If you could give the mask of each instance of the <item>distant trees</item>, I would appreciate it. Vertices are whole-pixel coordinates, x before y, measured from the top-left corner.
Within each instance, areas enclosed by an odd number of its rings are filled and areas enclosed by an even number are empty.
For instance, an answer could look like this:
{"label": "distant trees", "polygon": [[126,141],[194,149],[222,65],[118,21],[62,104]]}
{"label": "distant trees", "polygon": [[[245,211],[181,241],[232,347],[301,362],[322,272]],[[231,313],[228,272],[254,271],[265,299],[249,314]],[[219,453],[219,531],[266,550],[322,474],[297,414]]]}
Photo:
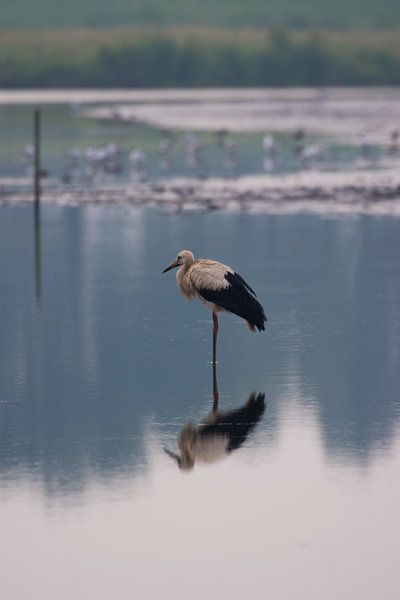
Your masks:
{"label": "distant trees", "polygon": [[311,32],[301,34],[279,28],[263,32],[255,30],[254,36],[240,37],[233,32],[225,31],[219,36],[212,30],[202,30],[195,35],[188,33],[184,36],[177,30],[166,32],[149,32],[139,35],[134,31],[119,37],[118,32],[111,32],[105,37],[91,39],[88,32],[88,44],[82,33],[76,40],[68,38],[69,32],[41,33],[40,44],[32,33],[27,32],[22,45],[10,38],[3,46],[0,33],[0,84],[4,87],[76,87],[80,86],[113,87],[279,86],[354,85],[387,85],[400,83],[400,35],[395,43],[386,41],[382,34],[377,43],[376,36],[357,36]]}

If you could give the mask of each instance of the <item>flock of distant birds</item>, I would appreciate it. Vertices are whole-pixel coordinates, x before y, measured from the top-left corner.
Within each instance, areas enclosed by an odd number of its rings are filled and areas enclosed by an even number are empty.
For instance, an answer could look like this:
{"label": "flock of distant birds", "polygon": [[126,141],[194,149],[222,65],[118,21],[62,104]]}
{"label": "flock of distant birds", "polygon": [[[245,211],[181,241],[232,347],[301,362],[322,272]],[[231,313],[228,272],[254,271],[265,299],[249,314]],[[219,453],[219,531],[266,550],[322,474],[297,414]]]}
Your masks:
{"label": "flock of distant birds", "polygon": [[[140,148],[134,148],[127,153],[119,144],[113,142],[103,146],[83,148],[77,147],[70,150],[63,160],[61,184],[99,184],[107,178],[120,176],[128,169],[129,179],[133,182],[146,182],[149,178],[150,156]],[[157,157],[159,169],[166,174],[171,174],[174,169],[177,149],[183,150],[183,165],[198,178],[205,178],[209,176],[209,167],[210,157],[206,158],[205,153],[213,147],[218,149],[218,159],[222,175],[231,178],[237,176],[238,158],[238,141],[225,130],[216,132],[214,142],[207,146],[196,132],[187,132],[181,137],[175,136],[170,130],[161,131],[161,139],[158,145]],[[321,143],[309,142],[304,129],[298,129],[289,141],[294,165],[299,169],[309,169],[328,159],[328,146]],[[262,168],[264,172],[272,174],[282,170],[283,155],[287,150],[282,142],[272,134],[266,134],[262,140]],[[355,166],[359,168],[366,167],[375,157],[373,146],[365,135],[361,135],[355,153]],[[396,129],[391,132],[387,148],[387,154],[392,156],[400,154],[400,129]],[[27,145],[24,150],[24,161],[28,177],[32,175],[34,162],[34,145]],[[42,177],[49,175],[47,171],[43,170]]]}

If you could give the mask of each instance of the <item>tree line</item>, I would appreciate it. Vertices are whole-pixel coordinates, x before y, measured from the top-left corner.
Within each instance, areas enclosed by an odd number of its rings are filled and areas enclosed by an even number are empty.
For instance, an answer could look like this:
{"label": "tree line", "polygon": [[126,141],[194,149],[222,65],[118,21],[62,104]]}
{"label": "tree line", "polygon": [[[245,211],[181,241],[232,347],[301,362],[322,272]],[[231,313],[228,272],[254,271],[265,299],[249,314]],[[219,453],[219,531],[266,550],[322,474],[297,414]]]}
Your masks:
{"label": "tree line", "polygon": [[400,43],[370,43],[368,36],[359,40],[346,37],[343,43],[339,34],[334,37],[313,31],[298,37],[285,29],[272,29],[252,44],[251,37],[237,40],[234,33],[220,37],[182,36],[159,33],[130,37],[125,34],[120,41],[116,35],[111,43],[103,40],[96,44],[92,41],[86,49],[84,37],[79,38],[79,48],[73,47],[68,52],[68,37],[60,47],[52,41],[46,43],[46,33],[39,44],[29,44],[29,32],[22,45],[9,39],[3,48],[0,35],[0,85],[4,87],[128,87],[172,87],[229,86],[284,86],[393,85],[400,83]]}

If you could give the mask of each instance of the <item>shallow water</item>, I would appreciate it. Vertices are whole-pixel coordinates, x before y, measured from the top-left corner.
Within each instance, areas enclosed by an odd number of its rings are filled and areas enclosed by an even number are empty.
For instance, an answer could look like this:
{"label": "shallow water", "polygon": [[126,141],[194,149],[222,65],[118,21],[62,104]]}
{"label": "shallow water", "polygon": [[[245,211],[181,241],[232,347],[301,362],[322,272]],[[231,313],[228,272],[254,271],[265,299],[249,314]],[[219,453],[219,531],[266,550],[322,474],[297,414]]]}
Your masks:
{"label": "shallow water", "polygon": [[[216,131],[212,110],[208,111],[208,104],[196,106],[196,113],[202,112],[203,125],[197,135],[189,131],[190,124],[186,132],[167,125],[125,121],[117,118],[110,120],[88,118],[90,105],[68,105],[66,94],[64,104],[46,105],[41,106],[41,146],[42,168],[47,174],[42,185],[70,189],[76,187],[122,185],[140,180],[156,181],[179,177],[189,177],[200,180],[218,176],[228,179],[255,174],[279,175],[316,169],[324,171],[378,170],[399,164],[399,151],[388,153],[388,134],[378,141],[372,136],[363,138],[358,134],[336,136],[324,130],[325,116],[317,111],[315,117],[320,126],[308,127],[306,116],[288,127],[277,128],[276,123],[286,123],[285,119],[272,117],[273,128],[268,122],[261,129],[237,132],[223,124]],[[9,179],[14,178],[13,186],[27,178],[32,178],[32,157],[29,153],[29,147],[32,143],[34,105],[2,105],[0,93],[0,186],[10,187]],[[162,116],[172,110],[180,113],[184,108],[177,102],[156,107]],[[101,157],[109,145],[116,145],[119,154],[108,161]],[[228,110],[245,110],[239,101],[219,106],[224,115]],[[396,117],[389,112],[386,127],[395,127]],[[272,132],[274,136],[267,136],[272,147],[264,147],[264,135]],[[204,124],[209,117],[210,131],[204,131]],[[139,153],[141,158],[132,161],[131,153]],[[104,110],[113,113],[118,109],[112,105]],[[193,106],[189,105],[185,110],[193,113]],[[385,107],[376,112],[387,114]],[[233,119],[240,122],[243,117],[239,115]],[[292,101],[295,105],[296,94],[294,90]],[[252,110],[257,114],[257,102]]]}
{"label": "shallow water", "polygon": [[[400,251],[399,220],[385,218],[324,219],[307,215],[277,216],[233,214],[167,215],[155,210],[89,207],[84,209],[48,207],[42,210],[40,238],[35,241],[31,208],[0,209],[0,381],[0,463],[1,597],[14,600],[33,598],[197,598],[239,599],[250,596],[254,598],[398,598],[400,590],[396,568],[399,546],[400,390]],[[214,443],[210,462],[195,461],[192,470],[182,471],[164,448],[177,453],[177,437],[188,422],[198,424],[210,413],[212,401],[210,317],[200,303],[185,304],[178,293],[172,272],[161,276],[161,270],[183,247],[232,265],[255,288],[269,318],[266,334],[252,335],[237,317],[221,315],[218,371],[221,412],[242,408],[252,391],[265,394],[266,408],[239,448],[224,454]]]}

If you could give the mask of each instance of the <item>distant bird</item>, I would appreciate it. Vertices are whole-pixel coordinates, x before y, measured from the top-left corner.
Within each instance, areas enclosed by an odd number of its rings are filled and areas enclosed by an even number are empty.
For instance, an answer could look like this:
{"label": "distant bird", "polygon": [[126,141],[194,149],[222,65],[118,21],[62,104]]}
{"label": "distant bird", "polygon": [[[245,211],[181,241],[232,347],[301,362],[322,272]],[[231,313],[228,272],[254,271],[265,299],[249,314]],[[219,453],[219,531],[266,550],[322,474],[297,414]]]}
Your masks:
{"label": "distant bird", "polygon": [[213,356],[212,360],[214,369],[214,388],[217,397],[216,384],[216,347],[218,327],[217,312],[230,312],[244,319],[247,323],[251,331],[265,330],[264,324],[267,320],[263,308],[256,298],[255,292],[240,275],[234,272],[232,268],[216,261],[207,259],[199,259],[195,260],[192,251],[182,250],[172,263],[163,270],[164,273],[176,267],[180,267],[176,275],[177,284],[184,297],[190,300],[197,296],[211,311],[213,319]]}
{"label": "distant bird", "polygon": [[268,134],[263,137],[263,139],[262,144],[264,152],[268,154],[273,155],[275,156],[277,151],[277,147],[275,139],[273,135]]}
{"label": "distant bird", "polygon": [[235,172],[237,165],[237,144],[235,140],[230,137],[225,137],[223,141],[222,147],[223,155],[223,168],[225,172],[228,176],[233,176]]}
{"label": "distant bird", "polygon": [[214,410],[200,425],[196,426],[191,423],[186,424],[182,429],[177,440],[178,453],[164,448],[165,452],[176,461],[180,469],[189,470],[193,468],[196,462],[209,463],[214,463],[241,447],[261,419],[265,410],[265,394],[257,394],[253,392],[243,406],[237,409],[229,411]]}
{"label": "distant bird", "polygon": [[312,163],[321,159],[323,155],[324,149],[322,145],[317,143],[313,143],[303,147],[300,154],[300,160],[303,166],[309,167]]}
{"label": "distant bird", "polygon": [[134,149],[129,153],[129,158],[131,165],[131,179],[137,182],[142,182],[146,180],[147,176],[147,157],[145,153],[138,149]]}
{"label": "distant bird", "polygon": [[158,147],[159,159],[161,168],[165,171],[170,171],[172,166],[172,159],[173,139],[170,130],[166,130],[162,132],[162,138],[160,142]]}
{"label": "distant bird", "polygon": [[264,152],[263,163],[263,167],[265,172],[270,172],[274,171],[276,166],[277,160],[278,150],[276,141],[273,135],[268,134],[264,136],[262,144]]}

